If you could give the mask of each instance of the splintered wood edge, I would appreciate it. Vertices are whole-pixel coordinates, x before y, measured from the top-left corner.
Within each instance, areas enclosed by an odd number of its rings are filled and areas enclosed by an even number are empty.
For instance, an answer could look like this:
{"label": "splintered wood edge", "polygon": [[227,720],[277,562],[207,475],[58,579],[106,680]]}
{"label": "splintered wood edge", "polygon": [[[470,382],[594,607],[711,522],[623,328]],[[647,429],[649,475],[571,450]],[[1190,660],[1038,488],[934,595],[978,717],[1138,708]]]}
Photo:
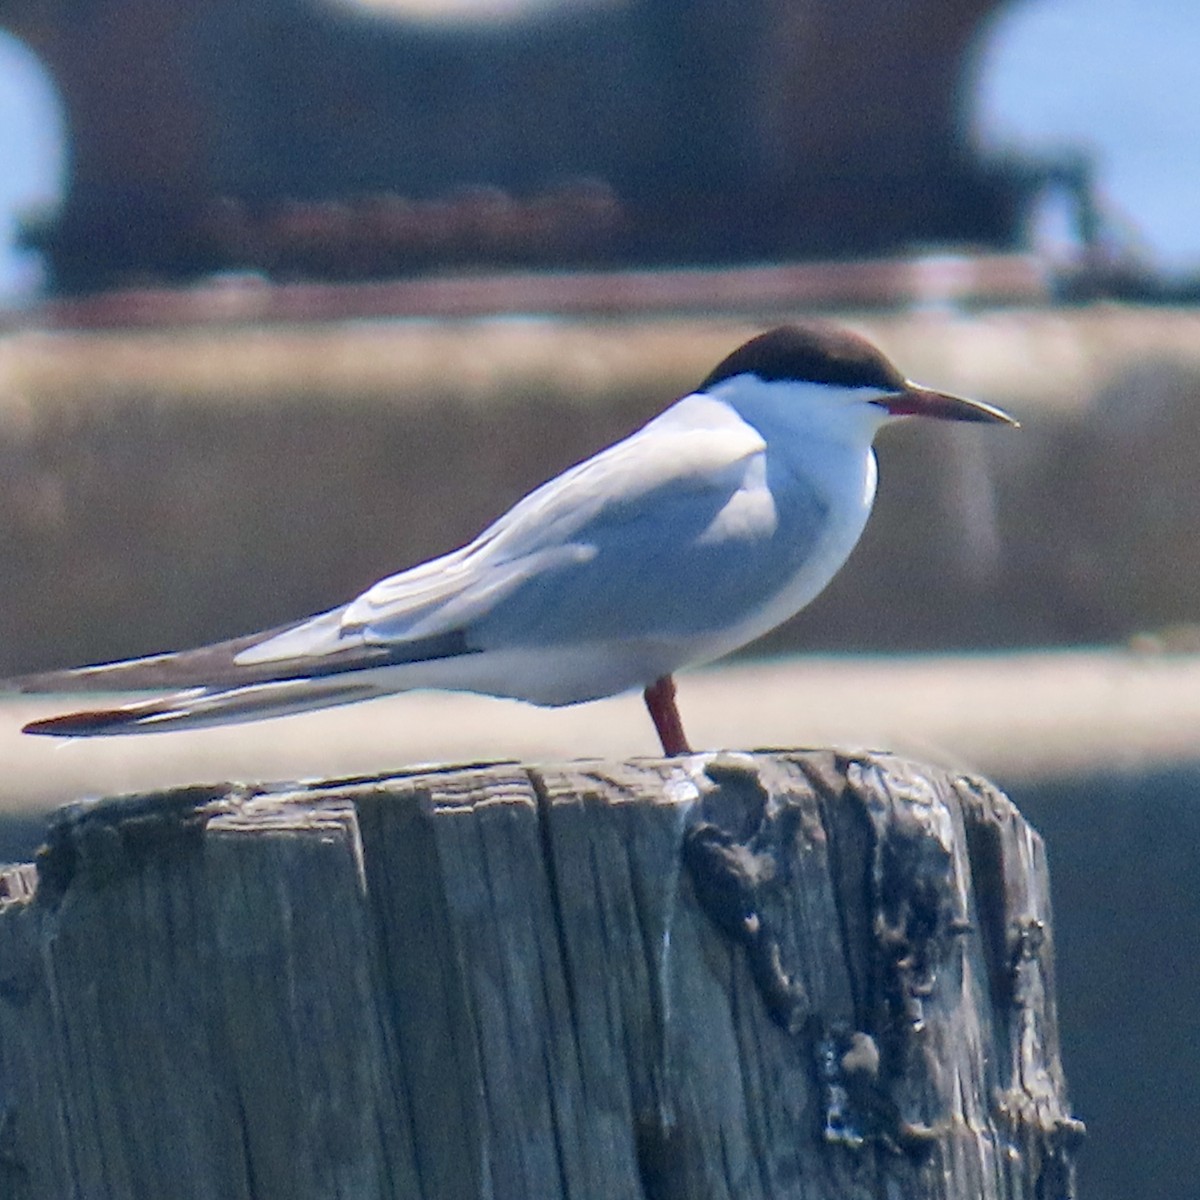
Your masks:
{"label": "splintered wood edge", "polygon": [[[803,748],[700,752],[673,758],[590,759],[526,763],[510,760],[417,765],[395,771],[339,778],[192,785],[76,801],[59,807],[49,818],[45,839],[32,862],[0,865],[0,914],[13,905],[56,903],[74,876],[80,853],[115,829],[145,845],[159,839],[275,829],[313,830],[325,822],[343,823],[344,815],[334,810],[369,796],[382,796],[399,787],[410,795],[422,790],[437,798],[434,808],[476,799],[503,800],[494,789],[506,779],[544,803],[549,779],[557,781],[556,797],[569,780],[584,786],[589,779],[618,790],[618,795],[608,794],[609,803],[620,803],[622,791],[631,803],[675,804],[699,798],[693,779],[706,776],[714,780],[757,771],[774,762],[795,764],[818,790],[832,795],[846,787],[852,770],[870,763],[889,776],[942,778],[963,796],[987,796],[997,815],[1019,814],[1010,800],[986,780],[929,766],[886,751]],[[657,776],[660,787],[647,796],[644,784]]]}

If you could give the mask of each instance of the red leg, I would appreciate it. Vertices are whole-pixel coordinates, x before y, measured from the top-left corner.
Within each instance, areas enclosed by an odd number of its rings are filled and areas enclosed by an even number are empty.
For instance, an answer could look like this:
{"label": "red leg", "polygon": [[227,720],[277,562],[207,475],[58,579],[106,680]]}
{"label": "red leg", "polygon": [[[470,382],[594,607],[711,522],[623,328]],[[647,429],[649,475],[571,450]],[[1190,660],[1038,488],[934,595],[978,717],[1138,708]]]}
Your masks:
{"label": "red leg", "polygon": [[691,752],[686,737],[675,701],[675,686],[672,676],[666,675],[644,690],[644,699],[659,737],[665,756],[674,756]]}

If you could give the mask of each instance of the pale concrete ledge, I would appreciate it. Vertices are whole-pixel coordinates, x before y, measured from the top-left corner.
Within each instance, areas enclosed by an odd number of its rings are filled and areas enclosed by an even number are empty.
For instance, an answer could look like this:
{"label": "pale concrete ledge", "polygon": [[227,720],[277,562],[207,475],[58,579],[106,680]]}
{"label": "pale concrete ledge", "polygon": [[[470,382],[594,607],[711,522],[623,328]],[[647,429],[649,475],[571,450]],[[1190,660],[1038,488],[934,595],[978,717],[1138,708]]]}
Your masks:
{"label": "pale concrete ledge", "polygon": [[[1097,650],[1047,653],[885,657],[803,657],[714,668],[680,676],[680,703],[693,745],[705,749],[832,745],[890,749],[955,769],[980,771],[1009,785],[1028,779],[1061,778],[1144,765],[1155,768],[1200,759],[1200,656]],[[414,693],[360,705],[251,724],[198,731],[67,741],[20,735],[21,722],[63,709],[62,700],[43,698],[0,702],[0,810],[41,809],[85,795],[101,795],[201,782],[332,777],[393,770],[419,763],[625,758],[658,752],[653,730],[638,696],[627,696],[556,711],[468,695]]]}

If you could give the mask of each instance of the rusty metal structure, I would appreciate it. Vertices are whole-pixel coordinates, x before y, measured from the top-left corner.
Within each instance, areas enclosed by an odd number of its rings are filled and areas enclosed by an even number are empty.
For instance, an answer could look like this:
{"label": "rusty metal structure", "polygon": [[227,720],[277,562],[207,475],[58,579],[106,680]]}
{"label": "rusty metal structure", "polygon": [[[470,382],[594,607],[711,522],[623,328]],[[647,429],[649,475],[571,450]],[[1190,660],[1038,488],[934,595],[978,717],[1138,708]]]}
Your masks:
{"label": "rusty metal structure", "polygon": [[782,258],[837,258],[949,245],[1004,250],[1021,244],[1028,176],[1014,165],[984,161],[970,143],[965,100],[980,32],[1007,0],[595,0],[486,22],[440,25],[403,18],[398,9],[333,0],[3,0],[0,24],[39,54],[61,91],[69,133],[71,171],[65,203],[25,237],[45,255],[56,291],[83,292],[129,282],[172,281],[224,270],[252,269],[277,279],[357,279],[405,275],[440,267],[718,265]]}

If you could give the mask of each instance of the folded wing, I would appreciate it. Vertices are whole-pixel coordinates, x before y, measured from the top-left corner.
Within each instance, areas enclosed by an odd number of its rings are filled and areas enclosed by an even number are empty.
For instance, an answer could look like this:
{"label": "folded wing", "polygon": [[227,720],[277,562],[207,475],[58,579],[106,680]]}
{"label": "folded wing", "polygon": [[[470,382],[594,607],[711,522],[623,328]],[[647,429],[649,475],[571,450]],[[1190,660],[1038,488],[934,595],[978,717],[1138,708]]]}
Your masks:
{"label": "folded wing", "polygon": [[535,490],[465,548],[382,580],[349,604],[303,621],[189,651],[24,677],[9,684],[22,692],[168,691],[166,696],[91,713],[72,713],[31,724],[28,732],[73,736],[213,724],[351,702],[404,687],[403,672],[392,672],[393,687],[383,686],[379,669],[440,660],[544,640],[550,644],[584,637],[622,635],[623,623],[635,633],[660,619],[635,597],[646,592],[646,568],[660,563],[668,576],[649,588],[672,589],[670,559],[747,536],[761,539],[763,521],[770,521],[761,436],[728,409],[700,395],[685,398],[634,435]]}

